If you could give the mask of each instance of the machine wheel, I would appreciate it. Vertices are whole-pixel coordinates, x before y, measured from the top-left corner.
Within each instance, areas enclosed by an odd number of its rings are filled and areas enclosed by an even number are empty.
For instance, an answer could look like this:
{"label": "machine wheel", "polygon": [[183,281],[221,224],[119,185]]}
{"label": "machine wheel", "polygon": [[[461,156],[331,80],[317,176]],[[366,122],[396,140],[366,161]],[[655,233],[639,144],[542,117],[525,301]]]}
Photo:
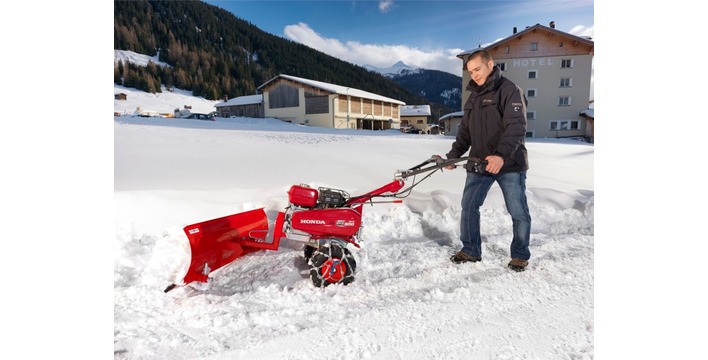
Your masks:
{"label": "machine wheel", "polygon": [[308,263],[310,267],[310,276],[315,287],[325,287],[331,284],[338,283],[348,284],[354,281],[354,274],[356,270],[356,261],[351,253],[348,249],[337,243],[332,242],[315,250]]}
{"label": "machine wheel", "polygon": [[306,245],[304,248],[304,254],[305,262],[308,263],[313,254],[316,249],[315,247]]}

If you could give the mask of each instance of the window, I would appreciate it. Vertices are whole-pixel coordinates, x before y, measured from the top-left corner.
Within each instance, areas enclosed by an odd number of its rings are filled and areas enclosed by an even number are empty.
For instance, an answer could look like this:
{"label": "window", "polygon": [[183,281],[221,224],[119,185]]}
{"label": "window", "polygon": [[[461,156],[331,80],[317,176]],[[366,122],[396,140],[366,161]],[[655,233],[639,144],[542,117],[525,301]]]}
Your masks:
{"label": "window", "polygon": [[549,130],[557,131],[578,130],[580,129],[580,125],[579,121],[575,120],[561,120],[557,121],[551,121],[549,125]]}
{"label": "window", "polygon": [[570,106],[571,104],[571,97],[565,96],[560,96],[559,99],[558,106]]}
{"label": "window", "polygon": [[536,79],[537,77],[537,70],[529,70],[528,73],[528,79]]}
{"label": "window", "polygon": [[561,64],[561,68],[572,68],[573,66],[573,59],[562,59]]}
{"label": "window", "polygon": [[533,88],[535,89],[528,89],[526,90],[526,94],[527,98],[531,98],[536,97],[537,89]]}
{"label": "window", "polygon": [[506,54],[510,53],[510,46],[506,46],[504,51]]}
{"label": "window", "polygon": [[563,42],[560,42],[559,45],[559,47],[563,47],[564,46]]}
{"label": "window", "polygon": [[536,42],[532,42],[530,45],[530,50],[533,51],[537,51],[538,49],[538,43]]}
{"label": "window", "polygon": [[527,120],[535,120],[536,118],[536,111],[527,111]]}
{"label": "window", "polygon": [[505,71],[506,69],[506,63],[502,62],[500,63],[495,64],[500,68],[501,71]]}
{"label": "window", "polygon": [[561,78],[560,81],[560,87],[572,87],[572,79],[570,78]]}
{"label": "window", "polygon": [[534,135],[533,131],[527,131],[525,135],[525,137],[529,138],[533,138],[534,136]]}

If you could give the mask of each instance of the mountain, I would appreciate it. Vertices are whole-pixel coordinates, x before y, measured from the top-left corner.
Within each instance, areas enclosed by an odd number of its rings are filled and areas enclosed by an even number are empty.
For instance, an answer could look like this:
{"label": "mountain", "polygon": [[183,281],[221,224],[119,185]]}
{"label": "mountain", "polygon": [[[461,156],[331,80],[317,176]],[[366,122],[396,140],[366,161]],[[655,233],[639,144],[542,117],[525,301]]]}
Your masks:
{"label": "mountain", "polygon": [[407,89],[423,97],[432,102],[443,105],[456,111],[461,111],[462,92],[461,90],[462,78],[443,71],[423,69],[419,69],[411,70],[403,69],[397,74],[390,76],[390,79]]}
{"label": "mountain", "polygon": [[118,61],[114,67],[114,84],[154,93],[161,93],[162,86],[193,91],[194,95],[213,100],[256,94],[258,87],[279,74],[284,74],[356,88],[399,100],[412,105],[430,105],[434,114],[443,114],[459,110],[433,102],[380,74],[341,60],[301,44],[264,32],[252,24],[221,8],[198,1],[175,1],[138,0],[134,1],[114,1],[114,50],[124,50],[155,57],[155,61],[143,66],[126,61]]}
{"label": "mountain", "polygon": [[363,67],[370,71],[379,73],[385,76],[390,77],[400,74],[403,72],[413,72],[417,70],[401,61],[399,61],[390,67],[384,68],[379,68],[372,65],[364,65]]}
{"label": "mountain", "polygon": [[461,88],[462,78],[443,71],[414,68],[400,61],[390,67],[384,68],[379,68],[369,65],[364,66],[367,70],[382,74],[408,90],[423,97],[427,100],[459,111],[461,108],[462,93]]}

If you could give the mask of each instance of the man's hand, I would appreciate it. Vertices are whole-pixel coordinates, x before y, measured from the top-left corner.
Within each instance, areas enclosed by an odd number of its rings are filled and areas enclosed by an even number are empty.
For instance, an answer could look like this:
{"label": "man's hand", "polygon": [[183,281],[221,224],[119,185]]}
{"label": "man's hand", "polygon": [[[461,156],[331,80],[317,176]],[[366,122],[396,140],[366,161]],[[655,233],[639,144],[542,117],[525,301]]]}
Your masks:
{"label": "man's hand", "polygon": [[488,163],[485,170],[489,173],[493,174],[497,174],[500,170],[503,165],[504,161],[503,158],[497,155],[490,155],[485,158],[485,159]]}

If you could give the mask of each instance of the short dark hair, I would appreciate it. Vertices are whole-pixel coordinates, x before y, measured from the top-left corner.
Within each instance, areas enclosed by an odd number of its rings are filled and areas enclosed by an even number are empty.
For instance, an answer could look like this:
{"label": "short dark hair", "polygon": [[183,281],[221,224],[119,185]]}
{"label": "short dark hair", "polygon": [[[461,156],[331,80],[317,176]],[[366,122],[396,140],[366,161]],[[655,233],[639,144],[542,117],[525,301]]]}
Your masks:
{"label": "short dark hair", "polygon": [[467,58],[464,63],[463,69],[466,69],[467,64],[468,64],[472,59],[480,57],[483,62],[488,62],[493,59],[491,55],[490,55],[488,51],[482,49],[478,49],[471,53]]}

